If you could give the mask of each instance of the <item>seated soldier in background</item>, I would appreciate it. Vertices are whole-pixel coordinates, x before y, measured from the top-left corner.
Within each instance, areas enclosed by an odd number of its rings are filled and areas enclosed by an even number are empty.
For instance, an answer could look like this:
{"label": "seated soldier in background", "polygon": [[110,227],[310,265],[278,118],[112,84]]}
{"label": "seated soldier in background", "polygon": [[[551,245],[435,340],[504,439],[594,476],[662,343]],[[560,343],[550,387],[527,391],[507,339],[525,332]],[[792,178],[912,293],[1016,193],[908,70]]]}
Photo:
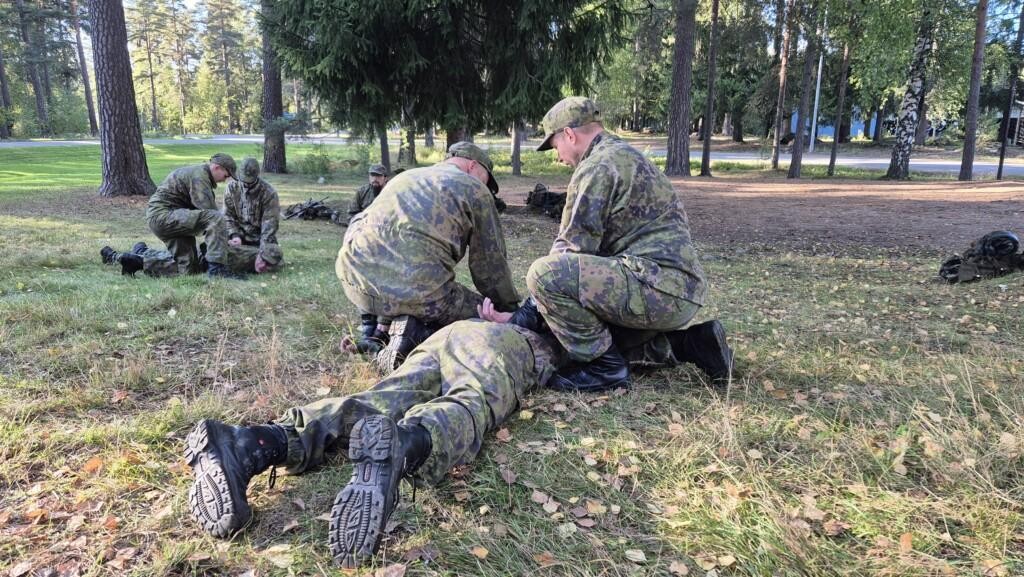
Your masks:
{"label": "seated soldier in background", "polygon": [[497,427],[519,408],[519,400],[533,388],[546,382],[560,361],[550,334],[546,337],[517,325],[474,320],[457,322],[433,334],[413,351],[400,368],[368,390],[346,397],[325,399],[291,409],[273,424],[238,427],[211,420],[200,421],[186,439],[186,460],[193,469],[194,481],[189,493],[190,512],[209,534],[226,538],[245,526],[252,517],[246,494],[251,478],[269,468],[282,465],[290,474],[300,474],[322,464],[329,452],[347,450],[354,467],[351,480],[336,496],[331,512],[328,543],[336,563],[351,569],[369,560],[378,548],[387,523],[397,503],[399,481],[408,476],[436,485],[452,467],[472,461],[481,449],[485,434]]}
{"label": "seated soldier in background", "polygon": [[[253,158],[245,158],[242,164],[239,179],[229,183],[224,204],[224,213],[229,239],[228,244],[234,248],[228,257],[239,262],[236,266],[248,270],[247,262],[252,261],[252,269],[257,273],[274,272],[282,266],[281,250],[276,237],[280,219],[280,205],[277,191],[260,176],[259,162]],[[264,258],[272,253],[277,256],[276,263],[272,264],[274,257]]]}
{"label": "seated soldier in background", "polygon": [[218,209],[214,191],[216,184],[235,177],[236,163],[230,155],[218,152],[207,163],[179,168],[171,172],[159,186],[149,200],[146,214],[149,227],[154,234],[166,244],[178,267],[178,274],[198,273],[199,259],[195,238],[199,234],[205,235],[207,247],[208,276],[236,278],[226,265],[227,234],[224,216]]}
{"label": "seated soldier in background", "polygon": [[366,210],[380,194],[389,179],[387,169],[381,164],[374,164],[369,167],[369,182],[358,188],[355,192],[355,196],[348,211],[348,219],[343,223],[338,223],[347,226],[356,215]]}
{"label": "seated soldier in background", "polygon": [[[336,261],[336,272],[347,298],[360,310],[361,330],[356,340],[346,338],[342,343],[344,349],[376,354],[377,368],[384,374],[394,369],[408,353],[434,330],[455,321],[475,317],[477,307],[486,295],[502,310],[514,310],[519,303],[507,261],[505,243],[492,192],[498,191],[488,154],[470,142],[459,142],[451,146],[444,161],[429,167],[408,170],[390,180],[368,209],[352,218]],[[473,283],[483,296],[456,281],[454,269],[466,254]],[[383,331],[388,319],[392,319],[388,336]],[[380,348],[386,338],[387,346]]]}

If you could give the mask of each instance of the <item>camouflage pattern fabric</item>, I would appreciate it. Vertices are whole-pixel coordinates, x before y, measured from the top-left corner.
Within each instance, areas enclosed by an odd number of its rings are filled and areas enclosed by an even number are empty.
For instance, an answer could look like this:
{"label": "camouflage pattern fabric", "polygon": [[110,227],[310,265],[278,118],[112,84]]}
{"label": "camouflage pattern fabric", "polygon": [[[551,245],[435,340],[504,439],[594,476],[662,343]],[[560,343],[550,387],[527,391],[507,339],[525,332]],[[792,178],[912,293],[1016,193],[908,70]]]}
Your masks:
{"label": "camouflage pattern fabric", "polygon": [[[147,276],[156,277],[173,277],[181,274],[173,255],[170,251],[150,248],[138,254],[143,258],[143,271]],[[260,251],[258,247],[243,245],[236,247],[229,246],[226,252],[226,266],[233,272],[241,274],[251,274],[255,272],[255,260]],[[273,265],[269,264],[266,272],[277,272],[281,267],[281,263]]]}
{"label": "camouflage pattern fabric", "polygon": [[362,312],[387,317],[409,314],[427,323],[443,324],[476,316],[475,305],[482,300],[482,296],[456,282],[454,270],[459,261],[466,255],[474,286],[484,295],[490,297],[501,310],[514,310],[519,300],[511,279],[503,234],[492,195],[484,184],[447,162],[430,167],[408,170],[390,180],[380,195],[367,210],[354,217],[346,232],[336,263],[336,271],[346,295]]}
{"label": "camouflage pattern fabric", "polygon": [[218,210],[214,191],[216,184],[207,164],[183,167],[172,171],[158,187],[150,199],[147,209],[147,220],[150,229],[167,247],[177,262],[180,274],[197,273],[198,259],[195,236],[204,235],[208,247],[207,258],[210,262],[222,263],[227,245],[227,230],[223,214]]}
{"label": "camouflage pattern fabric", "polygon": [[687,216],[683,204],[666,177],[639,152],[612,134],[598,133],[575,170],[569,184],[559,232],[548,256],[537,261],[527,274],[527,284],[548,324],[573,359],[586,362],[602,354],[612,342],[606,324],[662,330],[682,329],[704,302],[706,291],[704,275],[691,240]]}
{"label": "camouflage pattern fabric", "polygon": [[[238,181],[231,182],[228,186],[224,201],[224,214],[229,238],[238,236],[245,245],[260,247],[268,245],[278,245],[277,236],[281,210],[278,195],[275,189],[263,179],[257,177],[254,184],[248,185]],[[264,255],[264,260],[272,260]]]}
{"label": "camouflage pattern fabric", "polygon": [[[613,342],[608,325],[637,329],[668,331],[683,328],[695,315],[700,307],[685,299],[650,287],[643,274],[650,271],[650,265],[633,256],[607,257],[569,253],[544,256],[533,263],[527,274],[527,285],[548,325],[573,360],[587,362],[603,354]],[[685,283],[684,275],[681,271],[660,270],[656,273],[663,280],[671,276],[679,277],[674,282]]]}
{"label": "camouflage pattern fabric", "polygon": [[355,196],[348,210],[348,222],[358,214],[366,210],[376,199],[379,195],[380,191],[374,188],[371,184],[367,183],[355,191]]}
{"label": "camouflage pattern fabric", "polygon": [[347,397],[323,399],[307,405],[290,409],[276,422],[289,430],[289,446],[286,467],[291,474],[301,473],[322,463],[326,453],[347,448],[351,428],[363,417],[373,414],[385,414],[401,424],[419,424],[428,430],[433,441],[430,456],[415,475],[428,483],[438,483],[453,466],[471,462],[479,452],[486,433],[493,430],[517,410],[525,394],[550,376],[557,360],[554,348],[540,336],[518,326],[472,320],[454,323],[434,334],[413,351],[401,367],[370,389]]}

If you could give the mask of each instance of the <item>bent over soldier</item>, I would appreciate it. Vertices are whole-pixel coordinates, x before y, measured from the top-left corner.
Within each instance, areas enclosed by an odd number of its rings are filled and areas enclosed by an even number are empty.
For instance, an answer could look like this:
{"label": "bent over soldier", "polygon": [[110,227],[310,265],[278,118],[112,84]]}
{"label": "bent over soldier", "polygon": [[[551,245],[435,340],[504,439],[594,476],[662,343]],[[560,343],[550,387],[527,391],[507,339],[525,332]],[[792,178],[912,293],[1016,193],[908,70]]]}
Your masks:
{"label": "bent over soldier", "polygon": [[493,430],[517,410],[525,394],[545,382],[559,362],[552,341],[517,325],[471,320],[457,322],[433,334],[410,354],[404,365],[370,389],[347,397],[323,399],[288,411],[272,425],[238,427],[211,420],[200,421],[186,439],[186,457],[195,477],[188,496],[192,515],[206,531],[217,537],[227,537],[244,527],[252,516],[246,493],[251,477],[277,465],[296,475],[320,465],[331,451],[347,450],[354,469],[350,482],[337,494],[331,511],[328,543],[336,563],[352,568],[370,559],[378,547],[387,522],[396,505],[399,481],[408,475],[431,484],[439,483],[453,466],[471,462],[480,451],[486,433]]}
{"label": "bent over soldier", "polygon": [[[406,171],[390,180],[374,203],[351,220],[336,261],[336,272],[347,298],[360,310],[360,334],[353,347],[362,352],[376,353],[377,367],[384,373],[394,369],[409,352],[431,332],[454,321],[473,317],[484,296],[489,297],[501,310],[514,310],[519,302],[506,258],[506,247],[492,192],[498,190],[488,155],[474,144],[462,142],[452,145],[445,160],[433,166]],[[467,255],[470,275],[480,294],[455,281],[456,265]],[[384,332],[390,318],[390,335]],[[386,338],[388,346],[380,348]]]}
{"label": "bent over soldier", "polygon": [[[278,231],[280,218],[280,205],[278,195],[274,187],[260,177],[259,162],[253,158],[245,158],[238,179],[228,184],[224,202],[224,214],[230,246],[235,248],[229,254],[229,258],[241,261],[235,265],[258,273],[275,272],[282,266],[281,251],[276,235]],[[251,267],[245,266],[249,261],[253,261]],[[275,261],[271,254],[278,256]]]}
{"label": "bent over soldier", "polygon": [[227,238],[224,216],[218,209],[214,193],[217,184],[235,176],[236,164],[232,157],[219,152],[205,164],[183,167],[172,171],[158,187],[150,199],[147,209],[147,220],[150,229],[167,247],[173,255],[180,274],[198,273],[199,259],[195,237],[204,234],[208,249],[206,257],[209,264],[208,273],[211,277],[236,277],[229,270],[225,263]]}
{"label": "bent over soldier", "polygon": [[[546,137],[537,150],[556,149],[560,161],[574,168],[557,236],[548,255],[532,263],[526,279],[531,296],[517,318],[528,318],[538,310],[574,363],[552,378],[550,385],[560,389],[597,389],[629,385],[628,362],[658,365],[692,361],[716,380],[728,378],[732,360],[722,325],[715,320],[683,330],[704,303],[707,287],[691,238],[684,205],[669,181],[644,155],[614,135],[604,131],[597,105],[588,98],[569,97],[556,104],[542,119]],[[621,349],[628,349],[628,359],[614,340],[613,333],[624,337]]]}

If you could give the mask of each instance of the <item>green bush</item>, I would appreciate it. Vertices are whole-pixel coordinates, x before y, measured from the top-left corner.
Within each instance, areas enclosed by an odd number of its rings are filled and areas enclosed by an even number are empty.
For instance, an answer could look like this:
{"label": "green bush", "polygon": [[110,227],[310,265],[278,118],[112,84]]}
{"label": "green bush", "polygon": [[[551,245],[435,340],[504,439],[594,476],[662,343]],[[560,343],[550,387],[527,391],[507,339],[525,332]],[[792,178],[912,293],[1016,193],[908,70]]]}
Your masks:
{"label": "green bush", "polygon": [[330,174],[332,165],[330,156],[323,144],[314,144],[306,154],[297,158],[292,168],[298,173],[314,176],[326,176]]}

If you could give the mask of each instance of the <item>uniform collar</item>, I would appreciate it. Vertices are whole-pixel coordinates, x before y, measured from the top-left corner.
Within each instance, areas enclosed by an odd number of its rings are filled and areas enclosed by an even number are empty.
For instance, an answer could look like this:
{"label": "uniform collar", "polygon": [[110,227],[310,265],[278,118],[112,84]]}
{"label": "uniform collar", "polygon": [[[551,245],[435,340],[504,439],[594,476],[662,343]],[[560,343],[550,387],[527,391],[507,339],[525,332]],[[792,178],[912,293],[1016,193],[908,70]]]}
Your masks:
{"label": "uniform collar", "polygon": [[601,141],[610,136],[604,130],[596,135],[579,161],[581,162],[590,156],[593,151]]}
{"label": "uniform collar", "polygon": [[204,171],[210,182],[213,189],[217,188],[217,182],[215,181],[209,166],[209,164],[203,164]]}

